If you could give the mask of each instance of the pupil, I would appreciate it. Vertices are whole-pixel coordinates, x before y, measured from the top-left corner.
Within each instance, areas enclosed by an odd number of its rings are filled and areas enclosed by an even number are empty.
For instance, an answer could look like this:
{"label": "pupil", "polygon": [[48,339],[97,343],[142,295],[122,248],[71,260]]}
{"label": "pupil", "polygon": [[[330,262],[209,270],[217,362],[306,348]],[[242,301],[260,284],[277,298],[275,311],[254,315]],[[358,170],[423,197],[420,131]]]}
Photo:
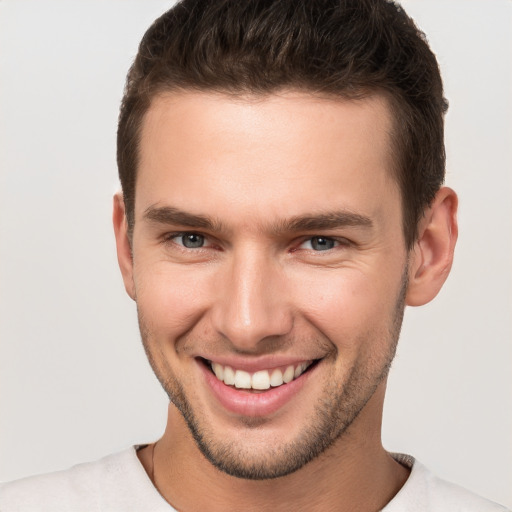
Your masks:
{"label": "pupil", "polygon": [[315,237],[311,239],[311,244],[314,250],[318,250],[319,251],[332,249],[334,246],[334,240],[333,240],[329,238],[319,237]]}
{"label": "pupil", "polygon": [[187,248],[198,248],[203,246],[204,242],[204,238],[202,235],[194,234],[187,234],[182,237],[182,241],[184,246]]}

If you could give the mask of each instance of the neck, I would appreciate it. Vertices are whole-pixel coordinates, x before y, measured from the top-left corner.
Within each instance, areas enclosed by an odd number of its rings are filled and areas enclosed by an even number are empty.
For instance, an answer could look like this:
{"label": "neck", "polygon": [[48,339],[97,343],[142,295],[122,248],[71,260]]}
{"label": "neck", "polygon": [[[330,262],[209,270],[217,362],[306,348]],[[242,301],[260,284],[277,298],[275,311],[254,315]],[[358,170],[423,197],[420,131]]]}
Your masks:
{"label": "neck", "polygon": [[267,510],[279,511],[299,510],[374,511],[382,509],[400,489],[408,477],[408,470],[393,460],[383,448],[380,439],[380,420],[369,422],[369,418],[375,418],[375,408],[382,404],[384,389],[377,392],[347,431],[324,453],[297,471],[287,476],[269,480],[244,480],[225,474],[210,464],[199,451],[181,415],[172,404],[169,408],[169,417],[165,434],[158,442],[156,448],[150,447],[140,454],[140,459],[161,495],[178,510],[208,510],[213,512],[233,509],[234,502],[245,512]]}

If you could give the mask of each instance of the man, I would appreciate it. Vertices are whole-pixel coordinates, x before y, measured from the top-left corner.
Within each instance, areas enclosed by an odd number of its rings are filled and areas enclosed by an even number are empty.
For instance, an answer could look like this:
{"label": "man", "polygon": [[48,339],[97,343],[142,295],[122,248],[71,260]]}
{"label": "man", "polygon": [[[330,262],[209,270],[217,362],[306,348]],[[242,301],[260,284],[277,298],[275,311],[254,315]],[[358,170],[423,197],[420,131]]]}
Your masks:
{"label": "man", "polygon": [[127,82],[118,129],[118,163],[123,192],[114,198],[114,222],[119,262],[128,294],[136,301],[143,343],[152,367],[170,399],[167,430],[160,441],[64,472],[6,485],[0,493],[1,510],[444,510],[499,510],[503,509],[436,478],[410,456],[387,454],[379,438],[386,379],[394,355],[405,305],[419,306],[433,299],[449,274],[457,233],[455,192],[444,186],[443,115],[446,109],[436,60],[410,19],[396,6],[385,1],[212,2],[184,1],[158,19],[145,36]]}

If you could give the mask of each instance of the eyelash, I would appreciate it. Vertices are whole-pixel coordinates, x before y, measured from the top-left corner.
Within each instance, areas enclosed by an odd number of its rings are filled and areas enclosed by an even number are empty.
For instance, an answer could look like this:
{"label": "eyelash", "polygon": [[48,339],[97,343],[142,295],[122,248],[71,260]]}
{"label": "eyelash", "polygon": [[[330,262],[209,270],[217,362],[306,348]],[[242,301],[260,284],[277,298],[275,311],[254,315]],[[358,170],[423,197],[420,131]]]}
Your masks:
{"label": "eyelash", "polygon": [[[321,235],[315,235],[305,239],[304,238],[298,248],[299,250],[304,244],[309,243],[313,248],[305,250],[312,250],[316,253],[321,252],[327,252],[338,247],[348,245],[348,241],[346,239],[342,239],[334,237],[330,237]],[[315,250],[313,241],[315,241],[321,245],[327,243],[327,245],[333,244],[331,247],[327,247],[323,249]]]}
{"label": "eyelash", "polygon": [[[163,242],[167,244],[172,243],[186,250],[193,250],[204,249],[204,245],[196,248],[191,248],[187,247],[183,244],[180,244],[174,241],[174,239],[179,238],[183,238],[187,236],[195,236],[202,237],[205,241],[209,240],[209,236],[193,231],[182,231],[180,232],[168,233],[163,236]],[[209,245],[205,246],[209,248]]]}
{"label": "eyelash", "polygon": [[[340,247],[347,247],[351,245],[351,243],[347,238],[332,237],[321,235],[314,235],[312,236],[304,237],[300,239],[300,243],[295,246],[292,252],[302,249],[311,251],[315,253],[328,252]],[[172,243],[184,250],[198,251],[205,248],[209,248],[214,244],[203,245],[196,247],[186,247],[184,244],[175,242],[174,239],[189,236],[194,236],[201,237],[206,242],[210,241],[210,236],[193,231],[182,231],[178,232],[168,233],[163,236],[163,242],[167,244]],[[308,242],[311,242],[316,239],[317,241],[322,240],[333,243],[333,247],[330,247],[324,250],[318,250],[302,248],[302,246]]]}

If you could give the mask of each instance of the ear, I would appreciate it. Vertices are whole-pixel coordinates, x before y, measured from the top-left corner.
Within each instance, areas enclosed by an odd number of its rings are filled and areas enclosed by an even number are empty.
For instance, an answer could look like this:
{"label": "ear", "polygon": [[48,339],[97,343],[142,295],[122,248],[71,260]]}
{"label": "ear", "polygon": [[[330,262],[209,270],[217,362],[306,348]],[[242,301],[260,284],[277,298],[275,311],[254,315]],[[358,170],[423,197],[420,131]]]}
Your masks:
{"label": "ear", "polygon": [[128,224],[126,218],[124,200],[121,192],[114,194],[113,203],[113,220],[116,242],[117,256],[125,287],[128,294],[133,300],[136,300],[135,289],[133,277],[133,260],[130,240],[128,234]]}
{"label": "ear", "polygon": [[418,238],[412,250],[409,265],[409,283],[406,298],[406,304],[412,306],[418,306],[426,304],[437,295],[448,276],[451,268],[458,231],[456,215],[458,202],[456,193],[448,187],[443,187],[438,192],[432,204],[425,212],[419,224]]}

